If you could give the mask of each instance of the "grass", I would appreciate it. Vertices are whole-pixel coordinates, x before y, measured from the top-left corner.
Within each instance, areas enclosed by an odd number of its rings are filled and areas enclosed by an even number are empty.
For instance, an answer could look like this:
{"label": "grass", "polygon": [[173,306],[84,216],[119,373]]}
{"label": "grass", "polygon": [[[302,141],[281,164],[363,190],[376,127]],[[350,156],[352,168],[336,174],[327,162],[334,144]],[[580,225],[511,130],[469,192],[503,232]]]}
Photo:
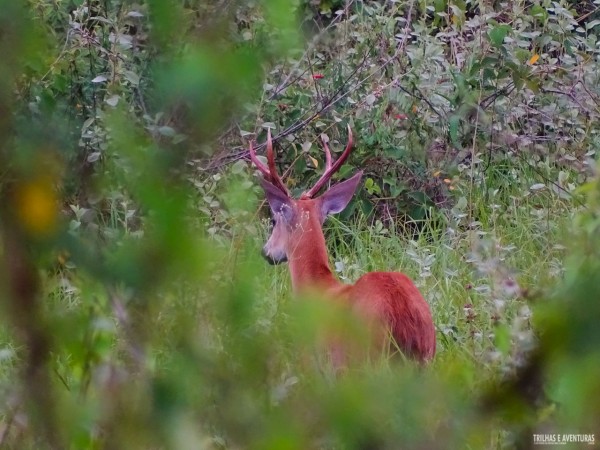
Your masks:
{"label": "grass", "polygon": [[[515,334],[520,330],[514,329],[528,303],[523,297],[555,281],[562,271],[561,262],[563,258],[562,231],[569,222],[575,209],[571,202],[559,199],[549,192],[531,195],[526,187],[528,181],[519,179],[491,199],[479,198],[486,190],[486,185],[477,188],[471,197],[471,213],[467,205],[462,211],[456,207],[446,214],[444,225],[440,226],[433,220],[420,224],[421,232],[414,240],[408,240],[402,229],[382,228],[379,223],[371,227],[363,220],[349,226],[331,218],[327,232],[335,246],[331,249],[334,261],[344,263],[339,275],[350,280],[356,279],[365,272],[375,270],[401,270],[413,278],[430,303],[438,329],[440,355],[460,353],[462,346],[469,344],[471,356],[485,362],[495,350],[494,333],[499,325],[508,326]],[[519,344],[515,338],[512,347],[503,351],[510,354]],[[470,193],[458,187],[457,198]]]}
{"label": "grass", "polygon": [[[533,192],[527,188],[536,181],[526,165],[510,168],[516,176],[509,183],[495,178],[500,172],[482,173],[476,183],[457,181],[454,208],[415,225],[421,230],[409,237],[402,222],[385,228],[379,221],[371,222],[362,217],[346,223],[333,216],[324,225],[333,265],[338,276],[349,283],[369,271],[403,271],[414,280],[431,306],[437,330],[438,348],[434,363],[418,375],[411,366],[384,359],[370,363],[337,382],[322,359],[315,367],[300,356],[322,323],[332,313],[292,297],[287,266],[270,266],[258,255],[269,230],[265,222],[240,223],[218,238],[202,253],[210,258],[191,272],[166,283],[159,291],[145,294],[144,359],[136,362],[134,347],[142,338],[134,332],[136,307],[127,291],[108,292],[79,272],[65,269],[47,277],[45,284],[46,311],[58,341],[66,342],[50,360],[57,397],[72,400],[82,394],[85,401],[74,408],[93,420],[115,420],[101,411],[111,402],[101,398],[112,372],[117,389],[131,389],[131,413],[146,425],[154,420],[138,409],[142,397],[150,394],[158,414],[177,414],[208,425],[204,438],[228,448],[240,439],[262,442],[256,427],[272,439],[291,439],[301,447],[311,435],[293,428],[299,426],[316,430],[325,448],[348,448],[370,435],[365,423],[379,428],[374,419],[346,413],[344,408],[374,408],[373,417],[388,417],[394,424],[378,438],[390,443],[399,436],[419,442],[443,431],[447,408],[462,408],[456,419],[461,425],[447,439],[482,441],[484,448],[499,448],[506,437],[485,427],[474,433],[468,418],[473,408],[463,395],[483,390],[491,381],[511,372],[523,362],[535,339],[530,319],[529,294],[547,290],[561,277],[565,233],[578,206],[546,189]],[[16,393],[13,381],[18,375],[21,348],[15,348],[10,332],[3,326],[0,365],[0,384],[5,401]],[[430,411],[420,408],[403,409],[397,421],[392,418],[398,401],[408,400],[414,405],[427,403],[437,394],[441,403]],[[320,426],[301,412],[313,402],[326,425]],[[118,301],[129,308],[132,317],[117,319]],[[276,433],[276,424],[291,428],[289,436]],[[15,411],[4,408],[0,413],[5,424]],[[137,379],[142,383],[133,389],[127,387]],[[273,407],[282,417],[272,417]],[[558,171],[549,167],[548,176]],[[9,436],[20,436],[14,429]]]}
{"label": "grass", "polygon": [[[324,448],[349,448],[371,435],[366,423],[378,430],[377,417],[388,417],[393,425],[378,437],[389,444],[400,437],[422,442],[443,431],[448,409],[459,408],[457,431],[448,434],[449,441],[481,443],[486,448],[499,448],[510,440],[496,428],[473,428],[468,393],[482,392],[485,387],[522,364],[535,339],[530,319],[529,293],[549,290],[562,274],[563,237],[578,206],[546,189],[532,193],[527,187],[534,183],[527,166],[514,166],[515,180],[498,188],[499,180],[483,175],[477,183],[456,182],[454,208],[415,225],[421,232],[407,236],[403,222],[387,227],[360,217],[346,223],[333,216],[326,222],[325,229],[332,262],[338,276],[349,283],[369,271],[403,271],[414,280],[430,304],[437,330],[438,348],[434,363],[424,372],[416,374],[413,367],[384,358],[357,369],[338,381],[317,352],[312,354],[318,364],[310,364],[301,356],[331,312],[309,301],[297,300],[291,293],[287,266],[270,266],[260,258],[260,249],[268,233],[267,221],[241,222],[217,238],[202,253],[210,258],[195,269],[165,283],[159,291],[145,294],[144,338],[132,331],[137,308],[127,291],[108,292],[77,271],[63,269],[45,279],[47,311],[58,341],[66,342],[50,360],[57,397],[72,401],[81,394],[85,400],[74,408],[94,421],[117,420],[101,411],[112,403],[102,397],[111,376],[119,378],[117,389],[130,389],[130,412],[143,427],[156,420],[139,409],[148,395],[157,403],[149,410],[188,417],[182,422],[173,418],[175,427],[185,427],[186,421],[199,421],[209,427],[201,438],[210,440],[214,448],[229,448],[245,441],[262,443],[262,433],[272,439],[290,439],[298,446],[313,444],[304,429],[315,430]],[[4,327],[0,363],[0,384],[5,401],[15,395],[13,380],[17,377],[21,352]],[[431,411],[412,407],[393,419],[403,399],[412,405],[427,404],[438,394],[440,404]],[[14,441],[36,446],[35,437],[24,438],[12,429]],[[131,317],[118,319],[116,301],[128,307]],[[324,425],[304,415],[313,403]],[[136,339],[144,343],[143,361],[135,361]],[[347,416],[346,407],[373,409]],[[14,410],[2,409],[2,421],[7,424]],[[275,424],[292,428],[280,437]],[[273,416],[273,407],[282,417]]]}

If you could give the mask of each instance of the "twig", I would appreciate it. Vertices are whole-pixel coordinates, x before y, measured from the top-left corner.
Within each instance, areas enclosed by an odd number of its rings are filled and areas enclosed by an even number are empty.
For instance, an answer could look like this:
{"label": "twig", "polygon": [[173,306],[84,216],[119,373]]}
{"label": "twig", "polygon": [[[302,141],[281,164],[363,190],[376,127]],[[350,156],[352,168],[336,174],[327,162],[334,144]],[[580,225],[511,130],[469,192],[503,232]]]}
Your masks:
{"label": "twig", "polygon": [[[366,64],[368,53],[365,53],[362,61],[344,81],[325,104],[314,113],[307,118],[289,127],[277,135],[273,137],[273,141],[282,138],[303,128],[315,118],[335,104],[350,94],[350,91],[344,91],[347,86],[355,76]],[[414,5],[414,0],[410,7],[406,25],[404,29],[404,35],[402,40],[393,55],[384,62],[380,67],[378,72],[374,72],[368,75],[357,83],[356,88],[360,87],[377,73],[382,71],[392,62],[397,58],[400,51],[404,49],[408,35],[408,31],[412,22],[412,13]],[[266,143],[257,145],[256,149],[260,149],[264,148]]]}
{"label": "twig", "polygon": [[[341,19],[342,15],[338,15],[314,38],[302,56],[291,70],[283,82],[278,85],[278,86],[271,95],[268,100],[271,101],[284,90],[288,87],[293,84],[304,76],[308,70],[303,71],[300,75],[291,79],[293,73],[298,68],[300,64],[307,56],[309,52],[313,50],[314,47],[321,37]],[[352,0],[345,6],[347,12],[355,1],[355,0]]]}
{"label": "twig", "polygon": [[[306,118],[298,121],[279,133],[272,138],[274,142],[304,128],[318,116],[349,95],[364,84],[375,75],[382,72],[388,65],[397,59],[401,51],[405,48],[412,22],[412,15],[414,7],[414,0],[410,3],[410,6],[405,26],[403,32],[403,37],[396,49],[393,55],[383,62],[377,71],[372,72],[363,78],[357,81],[352,91],[346,88],[360,71],[364,69],[368,59],[368,52],[365,52],[362,60],[357,66],[346,78],[341,85],[329,98],[326,102],[316,102],[313,106],[316,110]],[[220,158],[219,163],[212,163],[204,170],[212,170],[237,160],[248,157],[248,151],[244,149],[237,152]],[[256,145],[255,150],[261,150],[265,148],[266,143]],[[426,103],[430,102],[424,99]],[[321,107],[317,105],[321,103]]]}
{"label": "twig", "polygon": [[413,85],[413,89],[418,93],[411,92],[399,83],[397,83],[396,86],[408,95],[426,103],[433,112],[439,117],[443,119],[445,118],[445,115],[438,111],[436,107],[422,94],[418,87],[414,86]]}
{"label": "twig", "polygon": [[576,22],[579,23],[583,21],[593,14],[600,10],[600,6],[599,6],[594,9],[581,16],[576,19]]}
{"label": "twig", "polygon": [[514,83],[511,81],[504,87],[497,90],[480,101],[479,108],[486,110],[498,97],[503,96],[508,96],[514,91],[515,87]]}
{"label": "twig", "polygon": [[580,107],[584,110],[589,113],[589,108],[588,108],[579,101],[573,93],[572,90],[569,92],[565,92],[558,89],[555,89],[541,88],[541,91],[545,93],[552,93],[561,95],[569,97],[574,102]]}

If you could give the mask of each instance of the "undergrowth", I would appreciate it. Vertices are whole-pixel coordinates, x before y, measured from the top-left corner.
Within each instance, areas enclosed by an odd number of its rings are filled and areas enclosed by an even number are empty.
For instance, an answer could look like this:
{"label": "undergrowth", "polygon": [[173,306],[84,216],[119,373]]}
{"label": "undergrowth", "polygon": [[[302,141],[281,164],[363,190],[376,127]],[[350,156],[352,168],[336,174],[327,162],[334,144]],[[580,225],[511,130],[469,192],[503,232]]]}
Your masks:
{"label": "undergrowth", "polygon": [[[597,433],[598,389],[598,202],[599,94],[597,0],[573,5],[564,1],[367,1],[254,2],[142,1],[132,4],[109,0],[59,2],[0,0],[0,234],[0,447],[19,449],[179,448],[264,449],[528,448],[534,433]],[[436,359],[425,369],[388,356],[369,360],[336,377],[318,345],[322,327],[349,326],[359,340],[364,330],[343,312],[318,299],[293,296],[286,266],[269,267],[259,254],[270,228],[256,172],[247,161],[249,139],[262,155],[267,128],[276,136],[277,164],[295,195],[322,173],[321,139],[328,139],[336,156],[348,140],[346,124],[354,131],[354,153],[335,181],[364,168],[364,182],[350,208],[324,224],[332,267],[339,278],[350,283],[369,271],[403,271],[415,281],[433,311],[438,347]]]}

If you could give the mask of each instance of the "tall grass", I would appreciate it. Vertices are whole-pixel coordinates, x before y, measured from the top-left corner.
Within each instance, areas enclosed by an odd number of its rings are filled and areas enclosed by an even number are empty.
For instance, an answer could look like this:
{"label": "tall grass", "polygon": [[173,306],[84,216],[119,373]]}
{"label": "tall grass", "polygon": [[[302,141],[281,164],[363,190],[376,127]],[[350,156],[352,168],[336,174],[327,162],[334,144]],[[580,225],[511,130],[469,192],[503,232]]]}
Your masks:
{"label": "tall grass", "polygon": [[[293,297],[286,265],[269,266],[259,255],[270,228],[252,197],[237,212],[248,219],[216,234],[207,235],[205,222],[190,216],[192,233],[198,233],[203,261],[194,270],[175,274],[146,296],[151,308],[145,313],[145,345],[137,348],[134,297],[124,288],[108,292],[85,275],[60,266],[46,275],[43,287],[44,307],[51,320],[71,329],[63,335],[67,344],[51,357],[58,397],[80,418],[63,432],[87,437],[81,448],[111,441],[85,427],[105,427],[122,433],[115,442],[127,442],[152,423],[159,423],[159,434],[141,441],[151,445],[157,438],[168,447],[178,448],[178,442],[207,442],[207,448],[360,448],[372,439],[389,449],[400,439],[406,447],[436,439],[437,447],[468,442],[475,448],[501,448],[515,437],[469,417],[475,410],[468,393],[482,395],[491,381],[516,373],[535,344],[529,299],[551,294],[563,271],[562,263],[574,214],[580,209],[576,198],[560,195],[547,188],[530,189],[538,180],[527,164],[509,163],[501,170],[475,170],[476,178],[454,180],[454,207],[415,224],[399,220],[386,223],[359,215],[349,220],[330,217],[324,226],[333,268],[342,281],[352,282],[368,271],[401,271],[413,278],[432,308],[438,342],[438,354],[429,368],[418,372],[406,361],[384,358],[353,367],[344,377],[336,379],[314,342],[323,323],[340,320],[319,302]],[[3,396],[10,406],[21,349],[14,346],[12,336],[4,328],[0,371]],[[1,411],[11,437],[34,448],[40,444],[36,436],[28,436],[28,424],[18,422],[18,409],[6,408]],[[120,408],[104,395],[113,388],[120,392],[129,420],[106,409]],[[122,222],[124,212],[115,203],[106,222]],[[547,167],[546,177],[558,176],[559,168]],[[508,173],[512,178],[498,180],[498,173]],[[135,230],[124,229],[124,238]],[[382,431],[380,419],[388,423]],[[449,411],[458,411],[452,420]]]}

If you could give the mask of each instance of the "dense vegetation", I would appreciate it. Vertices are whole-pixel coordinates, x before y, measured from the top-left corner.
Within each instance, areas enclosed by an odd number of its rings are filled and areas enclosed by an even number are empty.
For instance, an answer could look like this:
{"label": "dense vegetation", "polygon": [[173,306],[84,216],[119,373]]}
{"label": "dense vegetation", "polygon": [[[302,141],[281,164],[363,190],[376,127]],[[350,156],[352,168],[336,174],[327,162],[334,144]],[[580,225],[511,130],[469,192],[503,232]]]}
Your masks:
{"label": "dense vegetation", "polygon": [[[0,0],[0,420],[0,448],[151,448],[264,449],[533,448],[533,433],[594,434],[600,440],[600,301],[600,186],[597,157],[600,147],[600,1],[498,0],[309,1],[81,0]],[[323,164],[321,135],[339,152],[345,144],[347,123],[354,132],[357,147],[337,178],[365,169],[364,185],[347,211],[325,223],[332,264],[341,279],[352,280],[371,270],[402,270],[414,279],[431,306],[437,330],[438,355],[426,370],[387,357],[352,369],[336,378],[320,352],[307,359],[319,329],[346,320],[316,301],[291,297],[287,268],[264,265],[259,250],[269,229],[261,192],[247,153],[249,140],[262,144],[270,127],[276,140],[281,173],[294,193],[317,179]]]}

